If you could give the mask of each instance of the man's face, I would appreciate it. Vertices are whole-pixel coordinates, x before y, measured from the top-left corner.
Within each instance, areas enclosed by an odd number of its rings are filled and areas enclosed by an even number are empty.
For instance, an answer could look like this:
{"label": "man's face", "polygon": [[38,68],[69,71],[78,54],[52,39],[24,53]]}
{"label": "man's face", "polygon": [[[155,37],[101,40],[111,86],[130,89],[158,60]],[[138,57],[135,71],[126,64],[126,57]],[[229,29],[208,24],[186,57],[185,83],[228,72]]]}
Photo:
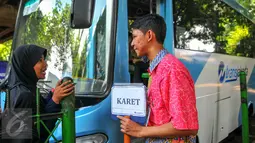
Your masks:
{"label": "man's face", "polygon": [[133,29],[132,32],[132,39],[133,37],[131,44],[131,45],[135,51],[138,57],[146,56],[147,54],[148,39],[144,33],[143,35],[143,32],[137,29]]}
{"label": "man's face", "polygon": [[39,61],[38,61],[34,67],[35,72],[38,79],[44,79],[45,77],[47,68],[47,64],[44,58],[44,57],[43,55]]}

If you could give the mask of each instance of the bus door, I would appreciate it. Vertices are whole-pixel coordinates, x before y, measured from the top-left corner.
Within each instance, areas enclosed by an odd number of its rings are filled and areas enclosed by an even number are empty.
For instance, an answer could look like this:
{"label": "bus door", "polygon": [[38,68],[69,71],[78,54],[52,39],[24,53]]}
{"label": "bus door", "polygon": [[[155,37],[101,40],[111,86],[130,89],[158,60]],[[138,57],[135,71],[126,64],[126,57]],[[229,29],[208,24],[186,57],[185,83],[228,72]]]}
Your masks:
{"label": "bus door", "polygon": [[138,18],[143,16],[147,14],[159,14],[159,8],[160,2],[156,0],[150,0],[140,1],[132,0],[128,0],[128,40],[129,60],[129,66],[130,82],[133,83],[142,83],[147,86],[148,82],[148,76],[144,76],[147,72],[148,67],[149,69],[149,61],[142,61],[142,59],[141,57],[137,57],[136,54],[131,45],[132,39],[131,26],[134,21]]}
{"label": "bus door", "polygon": [[[76,27],[70,24],[70,19],[74,11],[78,10],[85,11],[83,6],[72,7],[73,2],[78,2],[83,3],[82,0],[32,0],[21,0],[13,42],[13,50],[23,44],[35,44],[47,49],[47,58],[48,68],[45,80],[50,81],[46,87],[54,88],[57,81],[66,76],[72,77],[76,84],[75,89],[76,109],[75,115],[76,129],[76,142],[96,142],[100,143],[111,142],[121,142],[121,133],[119,129],[119,122],[112,120],[110,115],[110,99],[109,94],[113,81],[113,70],[115,42],[116,20],[118,5],[117,0],[95,0],[92,24],[89,28]],[[54,133],[55,137],[59,140],[62,140],[61,123]],[[82,13],[83,16],[88,13]]]}
{"label": "bus door", "polygon": [[166,39],[164,45],[167,50],[171,53],[173,54],[174,53],[173,42],[173,29],[172,8],[172,0],[148,0],[142,1],[132,0],[128,0],[128,31],[129,33],[128,38],[129,44],[128,42],[129,48],[129,65],[130,81],[133,82],[137,83],[141,83],[142,81],[146,86],[148,82],[146,79],[147,77],[142,74],[146,73],[149,65],[149,62],[145,63],[141,61],[141,57],[137,57],[136,54],[131,46],[132,37],[130,25],[134,22],[135,19],[142,16],[147,14],[154,13],[161,15],[165,20],[167,25],[167,32]]}

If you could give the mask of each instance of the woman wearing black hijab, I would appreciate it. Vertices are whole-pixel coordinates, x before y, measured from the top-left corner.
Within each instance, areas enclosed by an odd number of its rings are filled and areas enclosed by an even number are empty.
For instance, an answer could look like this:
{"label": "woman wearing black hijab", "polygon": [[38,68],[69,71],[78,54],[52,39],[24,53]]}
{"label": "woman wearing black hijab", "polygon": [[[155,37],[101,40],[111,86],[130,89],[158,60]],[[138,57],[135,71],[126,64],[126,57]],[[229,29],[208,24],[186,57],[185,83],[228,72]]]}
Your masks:
{"label": "woman wearing black hijab", "polygon": [[[45,58],[47,54],[47,50],[36,45],[23,45],[16,49],[13,54],[12,60],[12,64],[10,76],[8,81],[10,92],[10,105],[11,109],[32,109],[32,114],[35,115],[36,113],[36,86],[39,79],[45,79],[45,72],[47,68],[47,63],[45,62]],[[41,96],[40,103],[40,113],[50,113],[59,112],[61,108],[59,103],[65,96],[69,95],[74,92],[74,84],[69,84],[70,81],[61,84],[61,81],[59,81],[56,86],[54,93],[50,94],[46,99]],[[33,139],[27,140],[23,140],[23,142],[28,142],[26,141],[33,142],[44,141],[48,136],[48,134],[41,125],[40,139],[38,139],[38,133],[35,128],[35,125],[33,125]],[[53,129],[55,124],[56,120],[46,120],[45,123],[51,131]],[[22,142],[20,139],[19,142]]]}

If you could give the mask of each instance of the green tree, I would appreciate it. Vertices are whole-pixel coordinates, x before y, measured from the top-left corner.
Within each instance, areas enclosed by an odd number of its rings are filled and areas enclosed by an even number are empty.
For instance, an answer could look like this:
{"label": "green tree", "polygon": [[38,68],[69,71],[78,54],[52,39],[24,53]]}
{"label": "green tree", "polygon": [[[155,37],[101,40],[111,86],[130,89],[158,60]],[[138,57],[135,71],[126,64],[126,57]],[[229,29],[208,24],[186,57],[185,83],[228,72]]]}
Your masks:
{"label": "green tree", "polygon": [[[82,46],[81,44],[81,40],[84,34],[84,29],[79,30],[75,30],[71,29],[70,24],[70,8],[71,10],[70,4],[63,4],[60,0],[56,0],[55,6],[53,10],[47,14],[44,14],[39,10],[31,14],[28,18],[26,22],[26,27],[25,31],[22,36],[22,43],[31,44],[35,44],[39,45],[48,49],[48,57],[52,50],[52,47],[56,48],[58,55],[56,60],[55,67],[59,67],[62,63],[64,65],[58,70],[61,71],[68,67],[66,61],[70,56],[72,59],[72,72],[74,77],[78,77],[81,76],[81,72],[79,72],[81,63],[86,59],[85,53],[87,45],[87,39]],[[83,50],[81,54],[85,55],[79,55],[79,48],[82,48]]]}
{"label": "green tree", "polygon": [[[232,55],[242,56],[253,57],[255,56],[255,46],[253,41],[255,28],[254,23],[250,22],[255,16],[254,5],[254,0],[253,0],[251,5],[249,1],[240,0],[242,5],[246,5],[246,7],[250,7],[248,9],[249,14],[245,13],[241,14],[229,6],[221,0],[181,0],[183,1],[174,0],[174,12],[175,36],[177,33],[177,27],[184,27],[186,32],[186,36],[183,43],[187,42],[195,38],[201,40],[205,43],[215,43],[215,49],[217,53],[226,53]],[[175,40],[175,46],[179,48],[186,48],[177,42],[181,40],[177,36]],[[194,30],[197,25],[203,28],[198,32]],[[253,15],[253,17],[248,19],[244,17],[244,14],[247,18],[247,15]]]}
{"label": "green tree", "polygon": [[0,45],[0,61],[7,61],[10,59],[8,59],[10,55],[11,50],[12,40],[10,40],[5,42],[1,44]]}

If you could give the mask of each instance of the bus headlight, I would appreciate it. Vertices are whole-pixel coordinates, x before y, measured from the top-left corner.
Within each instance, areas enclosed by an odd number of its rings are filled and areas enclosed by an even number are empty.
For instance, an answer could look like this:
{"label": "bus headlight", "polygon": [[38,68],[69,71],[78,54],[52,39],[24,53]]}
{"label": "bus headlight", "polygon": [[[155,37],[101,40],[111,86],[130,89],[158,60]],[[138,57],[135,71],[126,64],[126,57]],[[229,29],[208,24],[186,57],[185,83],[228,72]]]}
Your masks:
{"label": "bus headlight", "polygon": [[107,137],[103,134],[94,134],[92,135],[84,136],[76,138],[76,143],[103,143],[107,142]]}

